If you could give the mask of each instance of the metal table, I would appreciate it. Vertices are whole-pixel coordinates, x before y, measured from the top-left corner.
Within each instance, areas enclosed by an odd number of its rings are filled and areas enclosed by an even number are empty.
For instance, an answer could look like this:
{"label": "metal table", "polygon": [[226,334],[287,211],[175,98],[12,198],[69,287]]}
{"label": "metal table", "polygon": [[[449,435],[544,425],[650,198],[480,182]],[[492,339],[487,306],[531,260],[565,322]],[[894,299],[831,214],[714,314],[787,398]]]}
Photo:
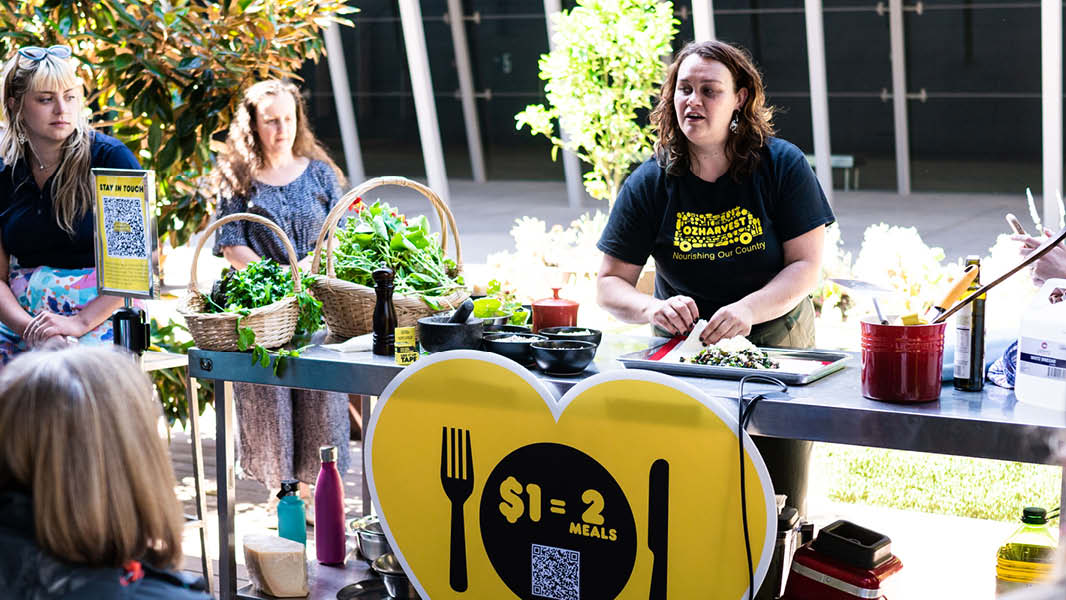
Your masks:
{"label": "metal table", "polygon": [[[938,401],[919,405],[894,405],[867,400],[861,396],[859,359],[857,353],[845,370],[803,387],[791,387],[786,394],[774,393],[758,404],[748,431],[758,435],[1057,465],[1050,441],[1055,434],[1066,430],[1066,413],[1019,404],[1011,391],[987,385],[982,392],[960,392],[946,385]],[[340,392],[364,395],[364,415],[369,416],[369,395],[378,395],[402,369],[389,357],[377,357],[368,352],[343,354],[315,346],[307,349],[300,358],[290,360],[280,378],[269,370],[251,365],[248,354],[189,350],[191,376],[215,381],[221,598],[228,600],[236,596],[234,520],[234,457],[232,424],[228,421],[233,398],[226,391],[225,380]],[[598,372],[623,368],[614,357],[666,340],[641,336],[605,336],[595,362],[581,376],[562,378],[535,373],[559,397],[580,381]],[[714,397],[736,399],[737,381],[696,378],[680,378]],[[751,384],[744,391],[772,390],[768,385]],[[364,508],[368,496],[364,480]]]}

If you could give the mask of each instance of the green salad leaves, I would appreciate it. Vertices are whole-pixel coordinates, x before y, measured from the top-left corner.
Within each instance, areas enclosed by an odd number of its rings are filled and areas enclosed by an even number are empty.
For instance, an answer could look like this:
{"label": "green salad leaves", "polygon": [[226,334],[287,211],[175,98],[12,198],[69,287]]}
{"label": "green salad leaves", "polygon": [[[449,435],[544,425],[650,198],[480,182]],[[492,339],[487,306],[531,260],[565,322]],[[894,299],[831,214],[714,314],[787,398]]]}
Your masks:
{"label": "green salad leaves", "polygon": [[334,251],[335,272],[339,279],[374,288],[371,274],[376,269],[387,266],[395,271],[394,291],[398,294],[418,297],[435,310],[440,308],[436,297],[449,295],[464,286],[464,281],[454,260],[444,255],[437,233],[431,233],[428,221],[423,214],[410,222],[387,203],[377,201],[369,206],[358,199],[351,205],[356,215],[350,217],[345,228],[338,230],[336,235],[337,245]]}
{"label": "green salad leaves", "polygon": [[[248,264],[244,270],[225,268],[221,277],[214,284],[210,295],[205,295],[205,310],[214,313],[227,312],[247,316],[253,309],[267,306],[288,296],[295,295],[299,308],[297,334],[309,334],[319,329],[322,321],[322,304],[307,292],[311,277],[301,274],[301,293],[294,294],[293,281],[288,268],[268,259],[263,259]],[[275,374],[280,374],[284,358],[299,356],[299,350],[279,350],[271,352],[255,341],[255,333],[251,328],[242,327],[239,319],[237,324],[238,346],[241,350],[252,349],[252,362],[267,368],[271,366],[271,356],[276,358],[273,364]]]}

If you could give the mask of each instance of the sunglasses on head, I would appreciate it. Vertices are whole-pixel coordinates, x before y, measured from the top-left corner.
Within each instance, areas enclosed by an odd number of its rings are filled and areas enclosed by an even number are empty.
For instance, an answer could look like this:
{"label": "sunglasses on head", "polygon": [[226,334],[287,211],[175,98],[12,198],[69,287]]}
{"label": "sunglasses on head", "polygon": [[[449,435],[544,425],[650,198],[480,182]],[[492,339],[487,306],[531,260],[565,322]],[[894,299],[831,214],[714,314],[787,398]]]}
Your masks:
{"label": "sunglasses on head", "polygon": [[69,59],[72,55],[72,51],[69,46],[61,45],[54,45],[47,48],[32,46],[28,46],[18,49],[18,55],[31,61],[38,62],[42,60],[48,55],[61,59]]}

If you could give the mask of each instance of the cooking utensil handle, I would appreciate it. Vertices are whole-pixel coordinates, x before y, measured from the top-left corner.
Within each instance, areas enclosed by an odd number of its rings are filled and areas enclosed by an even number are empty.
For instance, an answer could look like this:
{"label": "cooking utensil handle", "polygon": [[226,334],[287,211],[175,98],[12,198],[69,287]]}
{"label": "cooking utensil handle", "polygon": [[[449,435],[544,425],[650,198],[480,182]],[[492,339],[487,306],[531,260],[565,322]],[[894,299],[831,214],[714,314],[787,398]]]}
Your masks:
{"label": "cooking utensil handle", "polygon": [[1006,213],[1005,218],[1013,232],[1020,235],[1028,235],[1026,231],[1016,216],[1011,213]]}
{"label": "cooking utensil handle", "polygon": [[935,307],[942,309],[949,307],[964,294],[966,290],[977,276],[979,269],[978,265],[968,265],[959,280],[950,288],[941,301],[935,304]]}
{"label": "cooking utensil handle", "polygon": [[978,297],[1005,280],[1023,268],[1034,262],[1049,252],[1056,246],[1066,240],[1066,228],[1064,228],[1053,237],[1048,239],[1035,249],[1014,267],[961,300],[934,320],[933,323],[942,322]]}

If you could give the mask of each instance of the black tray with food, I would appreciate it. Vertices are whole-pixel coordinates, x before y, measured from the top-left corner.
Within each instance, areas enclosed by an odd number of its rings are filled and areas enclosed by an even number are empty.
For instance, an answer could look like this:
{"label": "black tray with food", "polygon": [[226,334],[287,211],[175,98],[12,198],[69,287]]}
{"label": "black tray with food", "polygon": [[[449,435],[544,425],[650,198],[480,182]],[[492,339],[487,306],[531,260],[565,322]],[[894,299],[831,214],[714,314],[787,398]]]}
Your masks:
{"label": "black tray with food", "polygon": [[[693,356],[686,356],[683,363],[671,351],[683,341],[677,337],[663,344],[646,349],[621,355],[617,359],[627,368],[647,369],[674,375],[738,380],[747,375],[760,374],[774,377],[789,385],[805,385],[844,368],[849,358],[848,354],[844,352],[814,349],[808,350],[793,350],[770,348],[758,348],[774,366],[769,368],[757,366],[728,366],[717,364],[701,364],[692,361]],[[740,356],[740,362],[745,362],[746,357]]]}

